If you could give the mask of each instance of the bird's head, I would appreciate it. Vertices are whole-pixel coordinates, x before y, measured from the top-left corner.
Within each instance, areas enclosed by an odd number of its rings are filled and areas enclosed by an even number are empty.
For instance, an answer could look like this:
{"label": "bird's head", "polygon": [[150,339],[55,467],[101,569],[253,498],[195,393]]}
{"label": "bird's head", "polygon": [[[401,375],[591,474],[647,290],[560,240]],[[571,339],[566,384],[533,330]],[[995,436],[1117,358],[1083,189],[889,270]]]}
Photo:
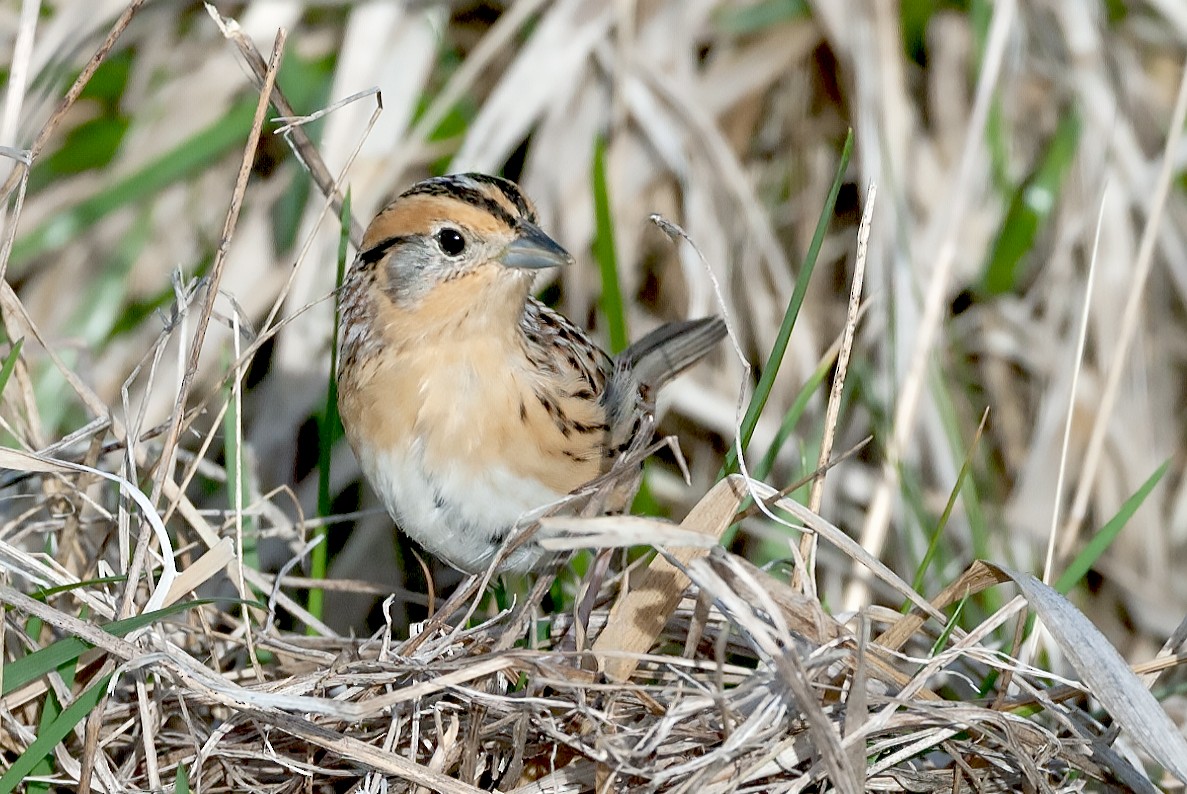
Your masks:
{"label": "bird's head", "polygon": [[402,193],[374,218],[366,232],[354,268],[375,268],[375,283],[398,308],[412,311],[441,286],[457,282],[456,288],[479,299],[523,301],[538,270],[572,263],[571,255],[537,226],[534,207],[514,182],[498,177],[472,173],[438,177],[421,181]]}

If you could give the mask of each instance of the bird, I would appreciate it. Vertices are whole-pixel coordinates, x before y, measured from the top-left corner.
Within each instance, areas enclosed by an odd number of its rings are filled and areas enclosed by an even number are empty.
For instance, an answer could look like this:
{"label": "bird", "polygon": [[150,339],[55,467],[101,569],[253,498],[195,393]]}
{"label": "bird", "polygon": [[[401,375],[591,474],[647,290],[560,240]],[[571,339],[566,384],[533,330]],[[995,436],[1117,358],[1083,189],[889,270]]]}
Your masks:
{"label": "bird", "polygon": [[[707,317],[662,325],[612,358],[575,324],[531,295],[533,280],[541,270],[572,265],[573,257],[539,227],[534,205],[513,181],[479,172],[425,178],[402,192],[371,221],[339,291],[338,407],[345,434],[368,481],[400,529],[427,551],[465,573],[483,572],[498,556],[503,545],[538,512],[610,470],[641,433],[652,434],[655,396],[658,389],[710,352],[727,333],[720,317]],[[498,571],[525,572],[542,567],[553,556],[530,540],[503,554]]]}

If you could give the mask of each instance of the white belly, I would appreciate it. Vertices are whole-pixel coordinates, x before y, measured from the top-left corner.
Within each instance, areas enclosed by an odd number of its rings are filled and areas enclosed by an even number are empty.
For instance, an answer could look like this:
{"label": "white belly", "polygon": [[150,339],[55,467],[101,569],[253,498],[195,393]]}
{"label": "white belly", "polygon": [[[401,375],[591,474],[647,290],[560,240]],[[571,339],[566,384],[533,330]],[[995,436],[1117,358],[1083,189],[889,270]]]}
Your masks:
{"label": "white belly", "polygon": [[[362,445],[355,451],[365,473],[388,510],[404,532],[428,551],[466,572],[484,571],[505,542],[533,520],[542,508],[565,496],[536,481],[514,475],[504,466],[468,467],[463,458],[431,472],[425,467],[422,443],[418,438],[411,445],[380,451]],[[526,571],[537,565],[546,553],[529,540],[512,552],[499,570]]]}

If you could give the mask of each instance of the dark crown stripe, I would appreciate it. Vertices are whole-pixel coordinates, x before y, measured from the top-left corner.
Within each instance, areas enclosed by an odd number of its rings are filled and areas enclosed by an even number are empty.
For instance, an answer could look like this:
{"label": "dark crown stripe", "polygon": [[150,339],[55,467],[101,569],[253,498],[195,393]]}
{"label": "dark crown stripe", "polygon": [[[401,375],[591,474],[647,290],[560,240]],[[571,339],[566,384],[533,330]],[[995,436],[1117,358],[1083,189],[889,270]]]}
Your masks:
{"label": "dark crown stripe", "polygon": [[[463,202],[491,214],[512,229],[518,226],[519,220],[505,209],[503,205],[482,190],[468,185],[463,180],[467,177],[442,177],[442,178],[426,180],[415,185],[403,194],[403,198],[417,195],[446,196]],[[467,181],[475,181],[471,178]]]}
{"label": "dark crown stripe", "polygon": [[503,178],[480,173],[471,173],[466,175],[471,180],[497,188],[509,202],[515,206],[520,216],[531,222],[535,222],[535,215],[522,192],[515,183]]}

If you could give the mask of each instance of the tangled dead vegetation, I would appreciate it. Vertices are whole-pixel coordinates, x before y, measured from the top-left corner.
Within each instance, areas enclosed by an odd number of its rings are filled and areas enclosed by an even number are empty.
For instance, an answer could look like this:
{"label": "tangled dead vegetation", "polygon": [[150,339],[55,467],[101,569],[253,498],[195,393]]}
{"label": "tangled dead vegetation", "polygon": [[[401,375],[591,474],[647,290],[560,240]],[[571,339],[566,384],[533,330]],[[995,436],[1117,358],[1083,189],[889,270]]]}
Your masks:
{"label": "tangled dead vegetation", "polygon": [[[185,769],[190,785],[201,791],[515,791],[952,791],[1077,791],[1090,781],[1134,791],[1156,790],[1132,759],[1151,755],[1174,769],[1181,742],[1160,707],[1082,614],[1033,578],[976,564],[931,604],[881,565],[870,566],[877,579],[914,606],[902,614],[871,607],[841,622],[812,597],[721,548],[688,554],[678,568],[692,581],[668,619],[631,611],[631,576],[611,580],[585,626],[568,614],[544,614],[537,601],[548,590],[469,625],[431,620],[412,640],[399,641],[389,625],[368,638],[312,637],[276,628],[276,600],[267,605],[192,603],[139,627],[113,622],[123,588],[116,582],[79,583],[47,555],[22,553],[5,541],[0,548],[4,568],[54,594],[38,601],[2,585],[8,647],[42,647],[41,625],[87,642],[61,641],[23,659],[56,651],[59,665],[80,654],[68,685],[57,672],[30,679],[15,659],[6,659],[3,712],[9,753],[32,741],[47,696],[93,704],[95,740],[64,742],[55,757],[69,778],[87,762],[103,790],[157,789]],[[953,628],[945,612],[966,597],[1013,578],[1073,658],[1086,685],[1062,680],[984,642],[1004,622],[1025,619],[1025,601],[1017,599],[969,633]],[[774,491],[735,475],[711,490],[680,528],[713,536],[729,524],[747,495],[771,501]],[[847,554],[860,553],[841,531],[787,499],[770,504],[790,510],[803,527]],[[623,653],[602,640],[622,629],[658,630],[650,654]],[[82,499],[106,501],[100,493],[76,490],[82,478],[46,473],[67,505]],[[78,557],[100,553],[93,532],[74,534]],[[24,534],[45,536],[44,511],[29,510]],[[86,623],[70,615],[67,603],[84,604],[93,617]],[[1115,727],[1128,729],[1119,748]]]}

